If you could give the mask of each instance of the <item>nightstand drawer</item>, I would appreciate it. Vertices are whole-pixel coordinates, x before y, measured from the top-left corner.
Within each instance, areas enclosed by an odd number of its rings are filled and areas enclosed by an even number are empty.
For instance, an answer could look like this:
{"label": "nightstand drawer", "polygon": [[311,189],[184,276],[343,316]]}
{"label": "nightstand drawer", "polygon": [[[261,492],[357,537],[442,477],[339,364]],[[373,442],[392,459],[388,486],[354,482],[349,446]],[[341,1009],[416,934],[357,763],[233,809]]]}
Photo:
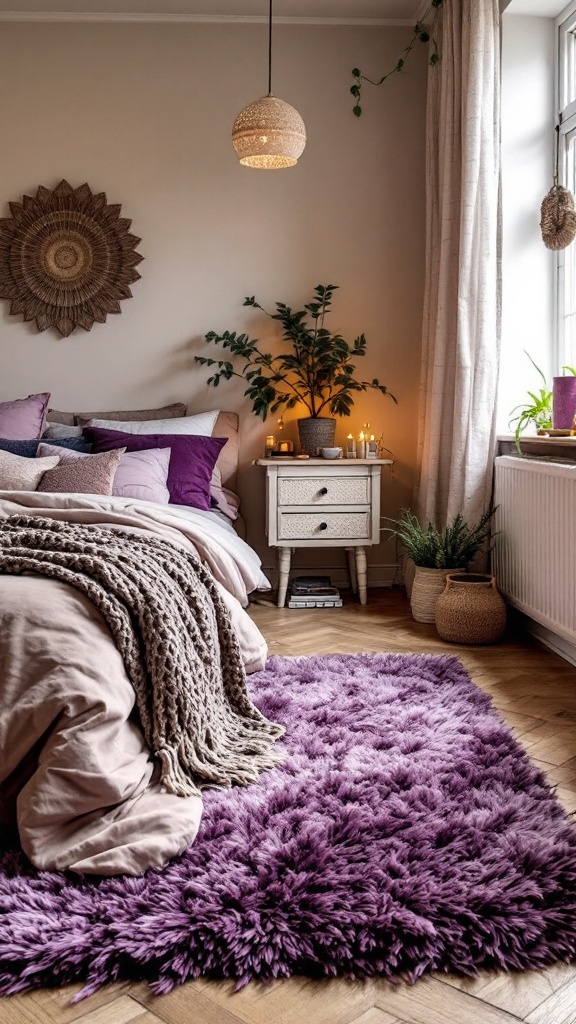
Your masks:
{"label": "nightstand drawer", "polygon": [[370,504],[370,494],[371,478],[367,476],[323,476],[313,477],[305,476],[283,477],[278,478],[278,504],[283,506],[306,505],[366,505]]}
{"label": "nightstand drawer", "polygon": [[298,513],[278,511],[278,540],[317,540],[318,542],[339,539],[368,539],[370,535],[371,520],[370,509],[362,512],[317,512]]}

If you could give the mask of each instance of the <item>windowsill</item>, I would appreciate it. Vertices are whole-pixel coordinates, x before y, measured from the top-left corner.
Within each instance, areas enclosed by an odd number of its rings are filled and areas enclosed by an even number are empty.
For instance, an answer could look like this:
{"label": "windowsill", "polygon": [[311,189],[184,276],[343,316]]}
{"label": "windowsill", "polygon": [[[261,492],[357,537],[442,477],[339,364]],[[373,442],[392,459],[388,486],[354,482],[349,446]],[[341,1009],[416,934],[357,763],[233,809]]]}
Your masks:
{"label": "windowsill", "polygon": [[497,449],[498,455],[512,455],[567,462],[576,462],[576,437],[551,437],[532,435],[523,435],[520,439],[520,452],[518,452],[514,435],[497,435]]}

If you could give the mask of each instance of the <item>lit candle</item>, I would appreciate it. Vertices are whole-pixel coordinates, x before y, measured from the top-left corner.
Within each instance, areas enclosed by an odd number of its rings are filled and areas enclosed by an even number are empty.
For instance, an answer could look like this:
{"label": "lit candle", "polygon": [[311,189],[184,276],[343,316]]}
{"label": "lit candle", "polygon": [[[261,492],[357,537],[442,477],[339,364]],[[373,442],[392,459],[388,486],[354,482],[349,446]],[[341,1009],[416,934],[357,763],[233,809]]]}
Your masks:
{"label": "lit candle", "polygon": [[347,458],[356,458],[356,443],[354,438],[351,432],[347,437],[346,454]]}
{"label": "lit candle", "polygon": [[358,458],[366,458],[367,446],[367,442],[365,436],[364,431],[360,431],[359,437],[358,452]]}
{"label": "lit candle", "polygon": [[265,441],[265,457],[270,456],[275,448],[275,439],[274,435],[267,435]]}

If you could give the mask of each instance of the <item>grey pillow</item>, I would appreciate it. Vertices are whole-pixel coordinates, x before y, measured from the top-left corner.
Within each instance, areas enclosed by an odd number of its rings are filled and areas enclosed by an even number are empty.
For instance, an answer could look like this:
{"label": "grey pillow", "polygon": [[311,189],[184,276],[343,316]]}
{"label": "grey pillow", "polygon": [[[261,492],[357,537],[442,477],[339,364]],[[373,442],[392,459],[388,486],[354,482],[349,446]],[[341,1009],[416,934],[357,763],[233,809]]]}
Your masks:
{"label": "grey pillow", "polygon": [[62,422],[48,422],[42,436],[43,438],[58,439],[63,438],[80,437],[82,433],[82,427]]}
{"label": "grey pillow", "polygon": [[52,409],[48,411],[47,422],[64,423],[68,425],[82,425],[92,418],[113,419],[127,421],[147,419],[173,418],[186,415],[187,406],[182,403],[174,403],[161,408],[96,412],[65,412]]}

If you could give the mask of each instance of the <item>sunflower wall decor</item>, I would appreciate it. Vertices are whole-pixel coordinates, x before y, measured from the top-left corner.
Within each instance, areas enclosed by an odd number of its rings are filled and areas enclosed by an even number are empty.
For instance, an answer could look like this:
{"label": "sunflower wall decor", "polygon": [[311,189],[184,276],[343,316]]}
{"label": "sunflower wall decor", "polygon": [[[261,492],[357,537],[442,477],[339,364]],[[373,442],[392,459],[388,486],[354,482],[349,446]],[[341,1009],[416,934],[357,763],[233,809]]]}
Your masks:
{"label": "sunflower wall decor", "polygon": [[94,322],[104,323],[108,314],[121,312],[120,300],[131,297],[130,285],[142,276],[134,269],[143,259],[135,250],[141,239],[128,232],[132,221],[120,217],[121,205],[108,203],[105,193],[93,194],[87,183],[75,189],[65,179],[52,191],[40,185],[35,198],[24,194],[22,203],[10,202],[11,217],[0,219],[0,298],[10,300],[10,314],[21,315],[26,322],[35,321],[38,332],[54,327],[66,338],[78,327],[90,330]]}

